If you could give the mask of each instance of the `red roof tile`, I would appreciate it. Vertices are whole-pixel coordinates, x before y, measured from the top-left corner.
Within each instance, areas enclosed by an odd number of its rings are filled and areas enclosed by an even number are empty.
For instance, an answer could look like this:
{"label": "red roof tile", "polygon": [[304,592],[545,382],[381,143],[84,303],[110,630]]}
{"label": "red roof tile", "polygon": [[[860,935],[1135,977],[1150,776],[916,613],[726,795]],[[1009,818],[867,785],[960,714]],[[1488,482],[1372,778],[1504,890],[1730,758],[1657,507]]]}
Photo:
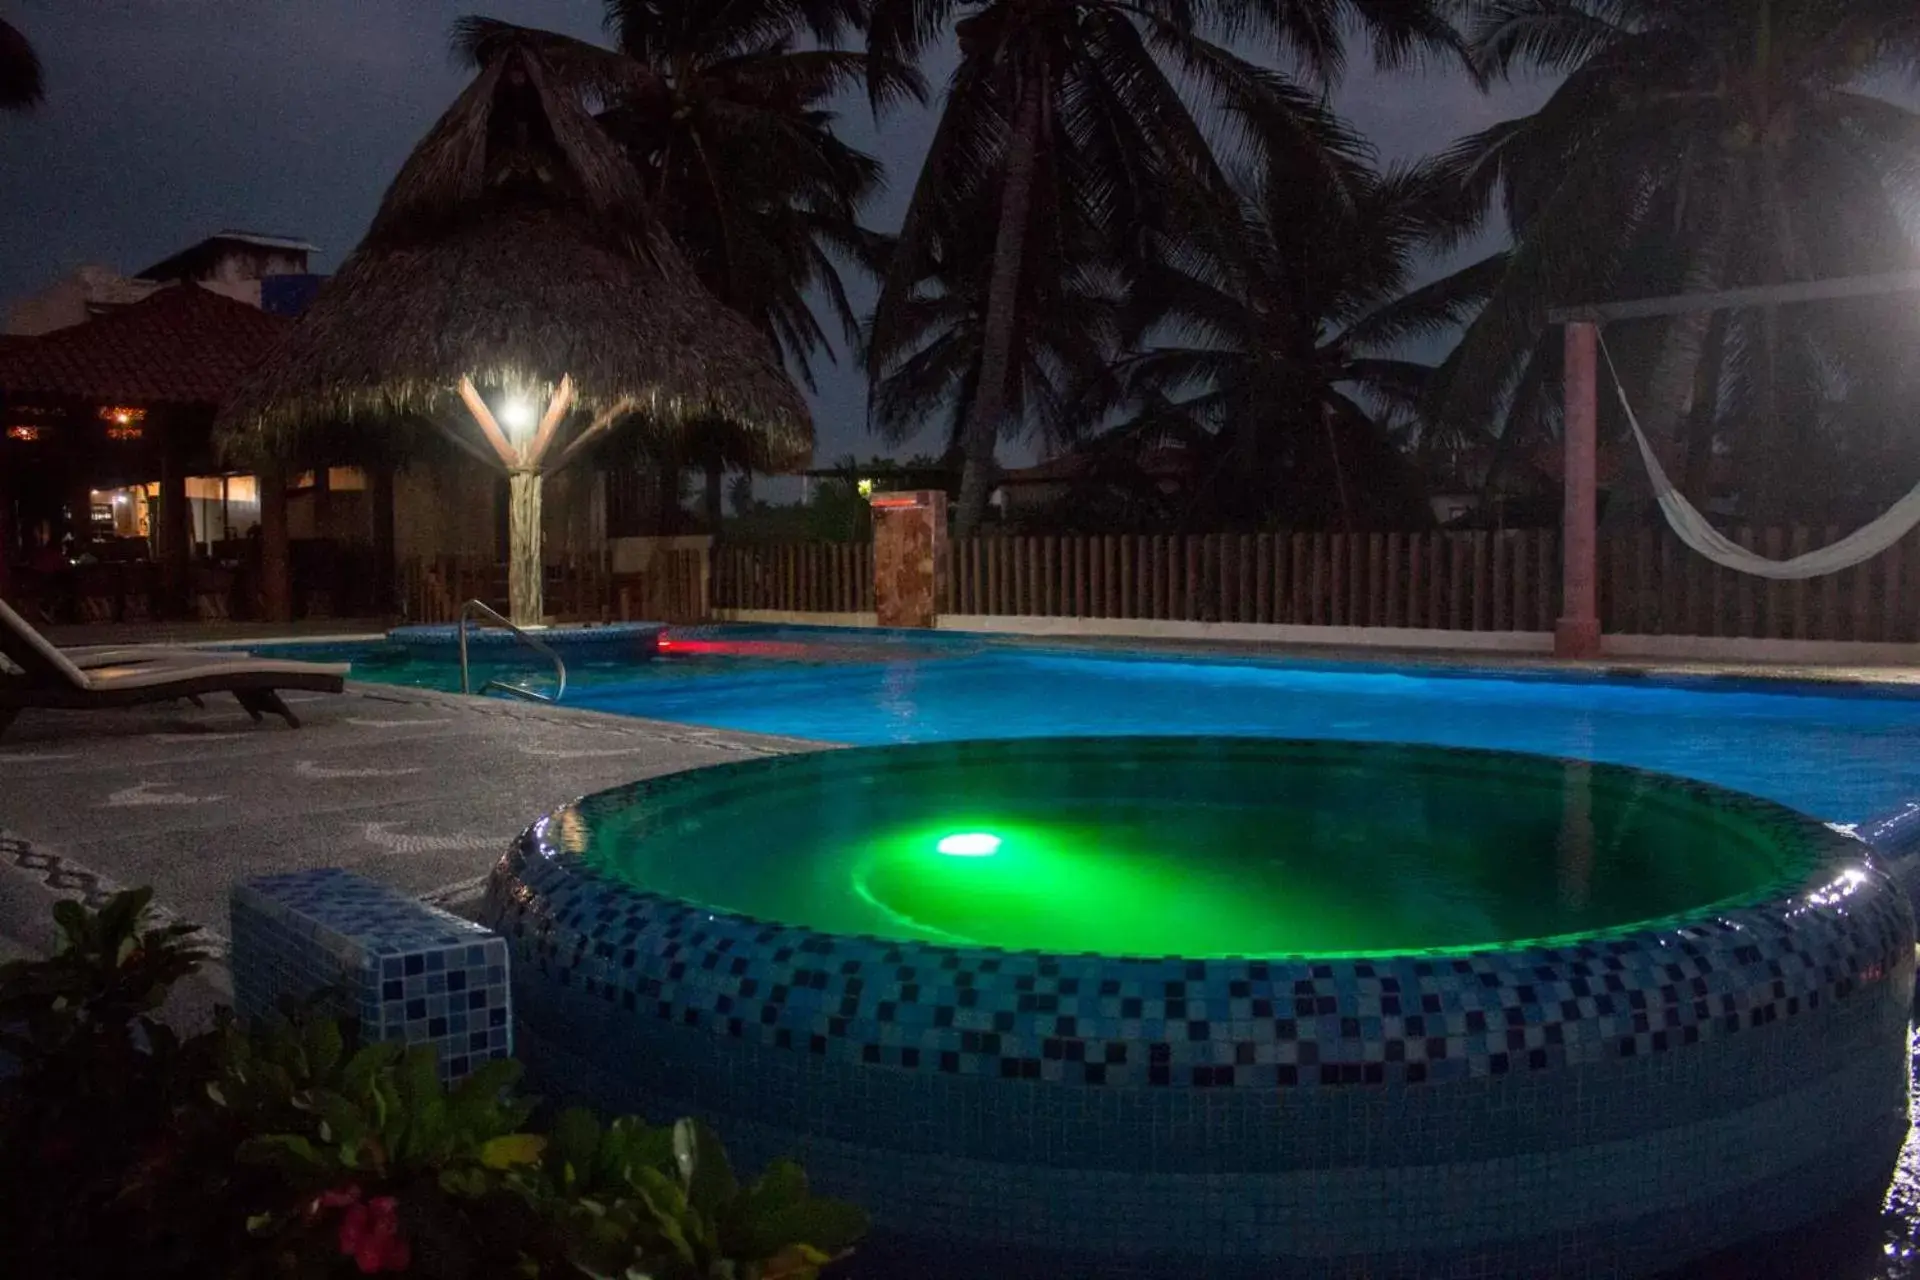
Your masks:
{"label": "red roof tile", "polygon": [[243,376],[272,350],[290,321],[194,285],[186,284],[160,290],[147,298],[82,324],[30,339],[0,343],[0,395],[61,395],[101,402],[219,405]]}

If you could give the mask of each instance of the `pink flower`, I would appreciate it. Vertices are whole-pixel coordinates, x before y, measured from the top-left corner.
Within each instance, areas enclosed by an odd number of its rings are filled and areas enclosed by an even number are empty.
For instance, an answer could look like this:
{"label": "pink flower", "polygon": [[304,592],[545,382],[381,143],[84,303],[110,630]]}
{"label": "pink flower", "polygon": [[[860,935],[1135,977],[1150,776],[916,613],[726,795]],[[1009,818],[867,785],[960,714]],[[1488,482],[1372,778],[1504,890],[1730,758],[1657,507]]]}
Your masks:
{"label": "pink flower", "polygon": [[362,1274],[407,1270],[411,1260],[410,1245],[400,1233],[396,1200],[390,1196],[349,1204],[342,1219],[339,1232],[339,1248],[341,1253],[352,1257]]}

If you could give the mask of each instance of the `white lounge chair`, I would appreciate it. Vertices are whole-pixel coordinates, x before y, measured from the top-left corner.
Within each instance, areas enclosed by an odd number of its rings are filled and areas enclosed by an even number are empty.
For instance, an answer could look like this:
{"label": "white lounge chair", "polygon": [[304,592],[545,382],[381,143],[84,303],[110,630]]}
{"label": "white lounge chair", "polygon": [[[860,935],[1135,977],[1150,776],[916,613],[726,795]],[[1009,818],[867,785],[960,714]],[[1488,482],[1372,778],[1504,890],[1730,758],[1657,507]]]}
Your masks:
{"label": "white lounge chair", "polygon": [[280,697],[281,690],[296,689],[340,693],[348,666],[259,659],[247,655],[175,649],[139,653],[131,650],[103,650],[84,655],[80,665],[52,644],[4,602],[0,600],[0,650],[19,670],[17,674],[0,674],[0,734],[4,732],[21,709],[32,707],[86,710],[161,702],[220,692],[231,692],[257,723],[269,712],[297,728],[300,722]]}

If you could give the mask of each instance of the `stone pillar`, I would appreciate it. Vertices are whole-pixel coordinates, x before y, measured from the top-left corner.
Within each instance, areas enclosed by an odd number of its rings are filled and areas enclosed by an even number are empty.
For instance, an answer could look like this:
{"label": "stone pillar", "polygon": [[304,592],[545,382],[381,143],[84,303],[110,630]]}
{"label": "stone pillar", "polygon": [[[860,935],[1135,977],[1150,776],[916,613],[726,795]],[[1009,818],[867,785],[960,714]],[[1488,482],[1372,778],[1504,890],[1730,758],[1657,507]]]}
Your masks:
{"label": "stone pillar", "polygon": [[875,600],[879,626],[929,628],[935,625],[945,589],[949,561],[946,493],[937,490],[872,495]]}
{"label": "stone pillar", "polygon": [[260,593],[265,621],[288,622],[292,617],[292,593],[286,483],[286,474],[280,465],[271,463],[262,466],[256,477],[260,510]]}
{"label": "stone pillar", "polygon": [[1572,659],[1594,659],[1600,655],[1600,625],[1597,613],[1597,327],[1591,321],[1572,321],[1565,326],[1564,413],[1564,487],[1562,609],[1555,635],[1555,656]]}

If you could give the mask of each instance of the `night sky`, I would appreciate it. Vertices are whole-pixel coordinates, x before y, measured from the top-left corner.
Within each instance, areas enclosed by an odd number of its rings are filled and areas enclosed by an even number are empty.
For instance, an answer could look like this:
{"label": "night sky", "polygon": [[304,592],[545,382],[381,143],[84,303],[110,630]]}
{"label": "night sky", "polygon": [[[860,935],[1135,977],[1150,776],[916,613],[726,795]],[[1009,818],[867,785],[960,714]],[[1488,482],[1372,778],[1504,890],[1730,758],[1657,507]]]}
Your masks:
{"label": "night sky", "polygon": [[[446,51],[452,20],[470,11],[592,38],[601,34],[599,0],[0,0],[0,13],[32,39],[45,63],[49,100],[34,114],[0,120],[0,306],[90,261],[133,272],[223,227],[302,236],[321,247],[316,269],[329,271],[360,237],[392,173],[467,80]],[[1539,102],[1546,92],[1539,84],[1511,85],[1486,96],[1445,71],[1375,75],[1361,54],[1336,101],[1390,159],[1413,158]],[[890,114],[877,131],[860,97],[846,103],[845,136],[887,161],[893,186],[868,214],[873,226],[896,226],[936,108]],[[881,448],[864,434],[864,381],[846,365],[825,372],[815,403],[821,462]],[[927,68],[936,87],[951,65],[947,54]]]}

